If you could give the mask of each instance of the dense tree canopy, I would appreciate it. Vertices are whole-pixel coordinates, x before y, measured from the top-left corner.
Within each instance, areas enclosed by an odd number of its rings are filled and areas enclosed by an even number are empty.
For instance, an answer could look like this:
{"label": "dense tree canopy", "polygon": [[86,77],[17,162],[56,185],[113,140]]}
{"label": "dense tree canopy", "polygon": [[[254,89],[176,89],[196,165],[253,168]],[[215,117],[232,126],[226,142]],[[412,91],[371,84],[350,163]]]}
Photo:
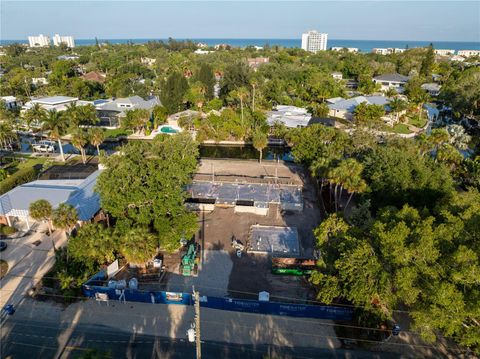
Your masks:
{"label": "dense tree canopy", "polygon": [[[102,208],[116,219],[118,228],[125,228],[125,232],[137,227],[148,228],[162,248],[172,250],[181,246],[179,241],[182,236],[188,238],[196,231],[196,219],[194,214],[188,212],[183,204],[185,196],[183,187],[190,181],[192,173],[196,168],[198,152],[197,146],[188,135],[179,134],[174,136],[157,137],[151,142],[131,142],[122,148],[121,154],[104,159],[104,163],[107,168],[99,177],[97,188],[100,194]],[[145,239],[129,236],[131,240],[140,242]]]}

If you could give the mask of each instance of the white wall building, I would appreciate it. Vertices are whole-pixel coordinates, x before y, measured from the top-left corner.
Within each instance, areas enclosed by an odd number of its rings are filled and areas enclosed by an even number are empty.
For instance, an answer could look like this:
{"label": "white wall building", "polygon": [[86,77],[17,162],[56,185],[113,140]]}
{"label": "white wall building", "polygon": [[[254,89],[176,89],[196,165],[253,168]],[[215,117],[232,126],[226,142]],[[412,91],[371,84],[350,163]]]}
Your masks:
{"label": "white wall building", "polygon": [[267,122],[270,126],[274,126],[275,123],[280,123],[284,124],[287,128],[299,128],[308,126],[312,116],[307,109],[293,106],[285,105],[277,105],[275,110],[267,112]]}
{"label": "white wall building", "polygon": [[358,53],[359,51],[359,49],[358,48],[346,47],[332,47],[331,50],[334,51],[341,51],[345,50],[350,53]]}
{"label": "white wall building", "polygon": [[50,37],[42,34],[41,34],[37,36],[29,36],[28,38],[30,48],[31,47],[46,47],[50,46]]}
{"label": "white wall building", "polygon": [[13,110],[17,108],[18,107],[22,106],[22,102],[19,100],[14,96],[2,96],[1,98],[0,96],[0,101],[3,101],[6,109]]}
{"label": "white wall building", "polygon": [[327,48],[327,42],[328,34],[324,33],[320,33],[316,31],[312,30],[302,34],[302,49],[311,52],[315,53],[319,51],[325,51]]}
{"label": "white wall building", "polygon": [[434,53],[437,55],[442,56],[446,56],[453,55],[455,54],[455,50],[447,49],[434,49]]}
{"label": "white wall building", "polygon": [[480,50],[459,50],[457,54],[460,56],[468,57],[475,56],[480,56]]}
{"label": "white wall building", "polygon": [[385,55],[396,53],[402,53],[406,50],[405,49],[397,48],[373,48],[372,51],[372,53],[378,54]]}
{"label": "white wall building", "polygon": [[21,112],[27,111],[32,108],[35,104],[39,104],[42,108],[48,111],[52,111],[53,110],[58,111],[62,111],[66,110],[68,105],[74,103],[79,106],[84,106],[82,105],[90,104],[91,102],[79,100],[79,99],[75,97],[61,96],[52,96],[50,97],[44,97],[30,100],[23,105]]}
{"label": "white wall building", "polygon": [[71,48],[75,47],[74,38],[71,36],[60,36],[59,34],[55,34],[53,38],[53,42],[54,46],[60,46],[62,43]]}

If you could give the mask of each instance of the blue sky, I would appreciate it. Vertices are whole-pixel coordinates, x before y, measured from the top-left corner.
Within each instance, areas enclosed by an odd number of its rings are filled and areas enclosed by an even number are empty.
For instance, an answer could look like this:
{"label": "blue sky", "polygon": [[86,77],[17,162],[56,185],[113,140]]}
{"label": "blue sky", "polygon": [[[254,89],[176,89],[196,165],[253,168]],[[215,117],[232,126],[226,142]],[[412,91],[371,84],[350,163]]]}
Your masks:
{"label": "blue sky", "polygon": [[458,41],[480,41],[480,1],[313,1],[309,2],[277,1],[218,1],[214,2],[192,1],[49,1],[10,1],[0,0],[0,39],[25,40],[28,35],[43,33],[51,36],[55,33],[73,36],[78,39],[99,38],[252,38],[300,38],[302,32],[311,29],[329,33],[330,39]]}

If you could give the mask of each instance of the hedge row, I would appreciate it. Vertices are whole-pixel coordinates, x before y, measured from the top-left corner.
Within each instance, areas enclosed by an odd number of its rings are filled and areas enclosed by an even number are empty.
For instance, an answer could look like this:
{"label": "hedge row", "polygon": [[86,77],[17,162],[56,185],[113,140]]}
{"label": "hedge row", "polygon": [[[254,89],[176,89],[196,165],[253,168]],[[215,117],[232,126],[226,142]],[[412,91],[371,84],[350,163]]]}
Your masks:
{"label": "hedge row", "polygon": [[0,183],[0,195],[1,195],[18,186],[36,179],[38,173],[37,169],[33,167],[29,167],[18,171],[12,175],[1,182]]}

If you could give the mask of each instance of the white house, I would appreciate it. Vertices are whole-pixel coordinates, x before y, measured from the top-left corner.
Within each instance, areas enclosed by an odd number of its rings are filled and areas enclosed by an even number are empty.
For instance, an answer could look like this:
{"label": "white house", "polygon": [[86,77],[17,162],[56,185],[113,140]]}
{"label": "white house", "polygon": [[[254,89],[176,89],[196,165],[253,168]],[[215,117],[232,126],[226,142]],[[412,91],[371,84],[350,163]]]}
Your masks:
{"label": "white house", "polygon": [[386,55],[396,53],[401,53],[405,51],[405,49],[397,48],[373,48],[372,51],[374,53],[382,55]]}
{"label": "white house", "polygon": [[31,47],[46,47],[50,46],[50,40],[49,36],[48,36],[41,34],[37,36],[29,36],[28,39],[30,48]]}
{"label": "white house", "polygon": [[63,96],[52,96],[50,97],[44,97],[31,100],[25,103],[22,107],[22,112],[26,111],[32,108],[36,104],[40,104],[41,107],[48,111],[56,110],[54,111],[63,111],[67,109],[67,105],[74,103],[80,106],[92,103],[87,101],[82,101],[75,97]]}
{"label": "white house", "polygon": [[156,63],[156,59],[155,58],[141,57],[141,63],[146,65],[148,66],[152,66]]}
{"label": "white house", "polygon": [[385,91],[392,88],[396,90],[398,93],[402,93],[404,89],[405,84],[408,82],[409,78],[408,76],[401,75],[397,73],[391,74],[386,74],[378,76],[373,78],[373,82],[381,85],[381,91]]}
{"label": "white house", "polygon": [[343,74],[340,72],[332,72],[331,74],[334,79],[337,80],[342,80],[343,78]]}
{"label": "white house", "polygon": [[455,50],[447,49],[434,49],[434,53],[437,55],[442,56],[448,56],[453,55],[455,54]]}
{"label": "white house", "polygon": [[2,101],[5,103],[5,108],[9,110],[13,110],[17,108],[22,106],[22,102],[15,97],[13,96],[2,96],[0,99]]}
{"label": "white house", "polygon": [[308,125],[312,117],[312,115],[305,108],[301,108],[293,106],[283,105],[277,105],[275,109],[267,113],[267,122],[271,127],[276,123],[281,123],[290,128],[297,128],[309,126]]}
{"label": "white house", "polygon": [[35,86],[48,85],[48,79],[44,77],[39,77],[37,78],[32,78],[32,84]]}
{"label": "white house", "polygon": [[460,50],[456,53],[460,56],[467,57],[476,56],[480,56],[480,50]]}
{"label": "white house", "polygon": [[194,51],[195,54],[200,55],[208,54],[212,52],[212,51],[205,50],[199,49],[198,49]]}
{"label": "white house", "polygon": [[348,99],[344,99],[339,97],[335,98],[327,99],[329,110],[329,116],[334,117],[340,118],[348,120],[353,120],[355,108],[360,104],[365,103],[368,105],[377,105],[384,106],[388,110],[387,106],[390,100],[384,96],[358,96],[353,98]]}
{"label": "white house", "polygon": [[436,83],[425,83],[421,85],[421,88],[428,92],[431,96],[438,96],[440,92],[441,88],[441,85]]}
{"label": "white house", "polygon": [[53,42],[54,46],[60,46],[61,44],[65,44],[67,47],[71,48],[75,47],[75,45],[74,38],[71,36],[60,36],[59,34],[55,34],[53,38]]}
{"label": "white house", "polygon": [[94,104],[97,111],[97,116],[100,121],[96,125],[109,128],[116,128],[120,126],[121,118],[125,117],[128,110],[139,109],[145,109],[151,112],[154,106],[162,104],[155,96],[145,100],[139,96],[132,96],[127,98],[120,98],[112,100],[102,100],[94,101]]}
{"label": "white house", "polygon": [[344,47],[332,47],[331,50],[334,51],[344,51],[344,50],[350,53],[358,53],[359,51],[359,49],[358,48]]}
{"label": "white house", "polygon": [[302,38],[301,47],[303,50],[315,53],[319,51],[326,51],[327,47],[328,34],[324,33],[320,33],[316,31],[312,30],[302,34]]}

